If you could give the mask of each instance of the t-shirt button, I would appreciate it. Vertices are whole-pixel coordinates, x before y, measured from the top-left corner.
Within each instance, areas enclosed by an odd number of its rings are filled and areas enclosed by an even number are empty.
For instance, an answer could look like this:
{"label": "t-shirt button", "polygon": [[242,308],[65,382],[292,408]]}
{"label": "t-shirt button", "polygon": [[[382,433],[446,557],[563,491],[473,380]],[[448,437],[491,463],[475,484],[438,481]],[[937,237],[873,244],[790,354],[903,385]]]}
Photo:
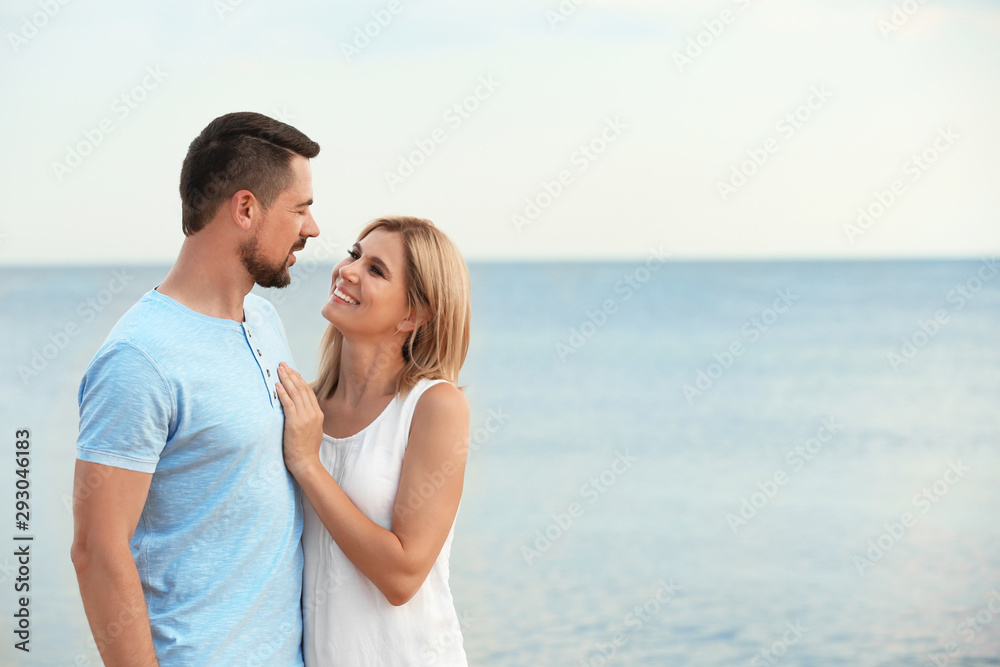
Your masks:
{"label": "t-shirt button", "polygon": [[262,354],[258,348],[257,350],[258,356],[262,356]]}
{"label": "t-shirt button", "polygon": [[273,393],[273,398],[277,399],[276,391],[274,392]]}
{"label": "t-shirt button", "polygon": [[269,377],[270,377],[270,373],[269,369],[266,369],[267,375]]}

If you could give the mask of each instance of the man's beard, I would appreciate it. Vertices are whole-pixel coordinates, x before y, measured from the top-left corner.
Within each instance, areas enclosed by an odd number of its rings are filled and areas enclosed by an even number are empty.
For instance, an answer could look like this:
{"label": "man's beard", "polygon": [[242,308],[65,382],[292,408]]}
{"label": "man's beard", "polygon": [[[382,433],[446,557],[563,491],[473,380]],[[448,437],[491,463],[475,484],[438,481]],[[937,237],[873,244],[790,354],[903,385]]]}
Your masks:
{"label": "man's beard", "polygon": [[240,256],[244,266],[256,284],[266,288],[281,288],[287,286],[291,279],[289,271],[284,262],[277,265],[268,265],[260,256],[260,250],[257,235],[241,243],[239,247]]}

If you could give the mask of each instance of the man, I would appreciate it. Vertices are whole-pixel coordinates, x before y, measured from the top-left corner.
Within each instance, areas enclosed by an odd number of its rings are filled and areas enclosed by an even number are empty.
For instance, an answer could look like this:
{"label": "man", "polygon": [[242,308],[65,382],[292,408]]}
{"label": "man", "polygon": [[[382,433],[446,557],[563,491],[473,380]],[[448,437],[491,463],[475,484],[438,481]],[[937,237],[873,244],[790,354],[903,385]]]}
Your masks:
{"label": "man", "polygon": [[161,284],[146,294],[120,319],[86,371],[79,390],[80,422],[74,492],[75,535],[71,554],[92,633],[107,667],[202,665],[301,666],[301,501],[282,458],[283,413],[275,391],[278,364],[292,361],[282,325],[270,303],[249,293],[255,283],[267,287],[287,286],[295,252],[320,233],[310,211],[312,196],[310,161],[320,147],[296,129],[257,113],[234,113],[213,120],[191,144],[181,170],[182,227],[186,237],[177,261]]}

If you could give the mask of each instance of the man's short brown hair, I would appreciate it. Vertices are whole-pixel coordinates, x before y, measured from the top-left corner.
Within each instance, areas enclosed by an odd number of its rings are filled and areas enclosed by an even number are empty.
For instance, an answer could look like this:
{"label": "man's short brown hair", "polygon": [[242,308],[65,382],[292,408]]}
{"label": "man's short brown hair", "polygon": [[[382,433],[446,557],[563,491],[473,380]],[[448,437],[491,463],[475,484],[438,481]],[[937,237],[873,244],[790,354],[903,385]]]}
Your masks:
{"label": "man's short brown hair", "polygon": [[261,114],[250,112],[237,112],[218,117],[210,123],[190,145],[182,167],[180,182],[180,192],[182,203],[182,227],[186,237],[196,233],[210,221],[222,204],[240,190],[250,190],[266,210],[280,193],[292,184],[293,174],[290,164],[295,155],[313,159],[319,152],[320,146],[296,128]]}

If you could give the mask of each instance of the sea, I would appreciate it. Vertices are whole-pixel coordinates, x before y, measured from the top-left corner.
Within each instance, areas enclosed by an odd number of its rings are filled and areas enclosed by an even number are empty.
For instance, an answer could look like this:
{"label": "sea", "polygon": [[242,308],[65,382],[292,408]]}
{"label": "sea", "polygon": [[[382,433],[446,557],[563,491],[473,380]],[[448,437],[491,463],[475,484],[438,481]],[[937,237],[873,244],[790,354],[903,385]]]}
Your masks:
{"label": "sea", "polygon": [[[472,263],[473,337],[461,380],[472,406],[471,450],[452,551],[451,585],[470,664],[484,666],[947,666],[1000,665],[1000,269],[995,256],[949,261],[674,261],[652,255],[623,263]],[[0,525],[0,665],[99,666],[69,559],[73,524],[69,504],[77,427],[77,389],[83,370],[118,317],[165,276],[168,266],[0,267],[0,411]],[[301,261],[287,289],[257,291],[273,301],[282,318],[300,371],[309,378],[315,371],[331,266]],[[31,535],[29,653],[15,648],[20,574],[13,537]],[[15,528],[15,432],[30,431],[30,526]]]}

